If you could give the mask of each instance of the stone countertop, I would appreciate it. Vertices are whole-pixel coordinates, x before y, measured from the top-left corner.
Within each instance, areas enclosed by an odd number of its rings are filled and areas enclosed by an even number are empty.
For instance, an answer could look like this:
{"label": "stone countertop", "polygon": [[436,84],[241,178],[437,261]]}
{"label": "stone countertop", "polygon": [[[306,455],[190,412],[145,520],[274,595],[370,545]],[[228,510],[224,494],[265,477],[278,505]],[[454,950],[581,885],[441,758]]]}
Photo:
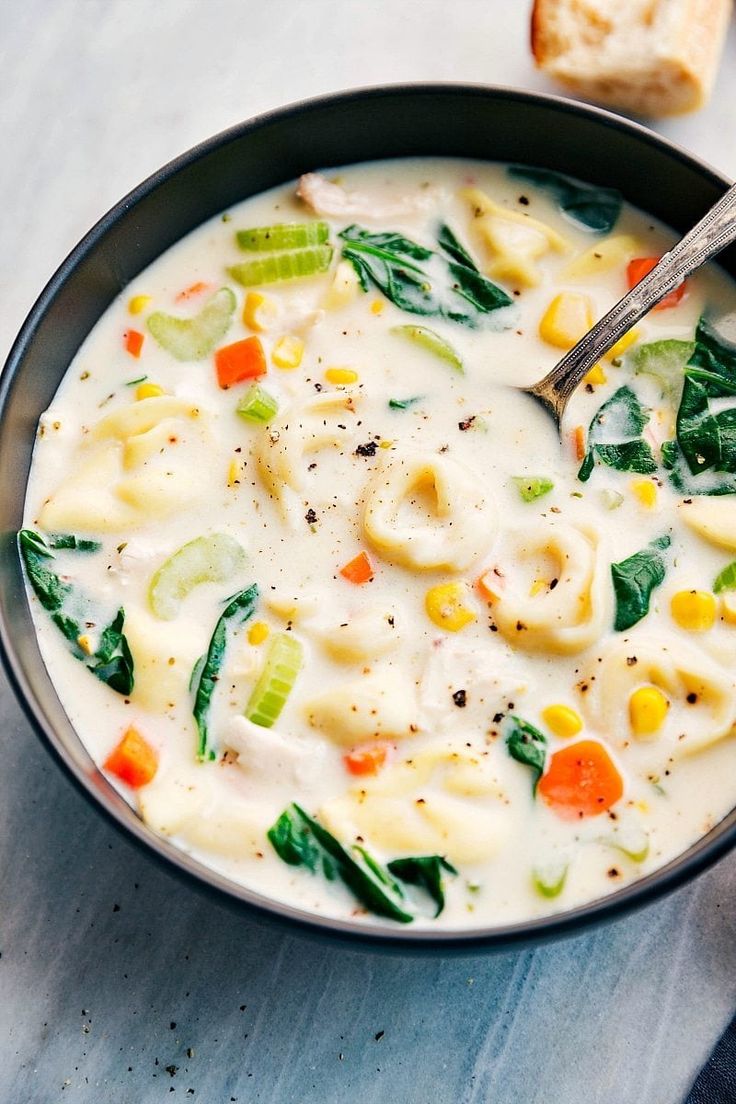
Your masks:
{"label": "stone countertop", "polygon": [[[0,820],[0,1099],[8,1104],[152,1104],[166,1100],[229,1104],[634,1104],[677,1104],[736,1005],[736,855],[659,904],[592,933],[531,951],[439,959],[389,957],[315,942],[247,921],[181,884],[113,831],[75,792],[39,745],[3,680],[0,689]],[[268,0],[157,0],[26,0],[23,5],[5,2],[0,23],[0,67],[4,84],[0,115],[0,288],[0,353],[4,355],[34,298],[63,256],[113,202],[165,161],[218,130],[282,103],[341,88],[411,80],[463,80],[548,89],[526,53],[528,4],[493,0],[427,0]],[[734,27],[713,103],[698,116],[659,124],[656,128],[729,174],[736,175]]]}

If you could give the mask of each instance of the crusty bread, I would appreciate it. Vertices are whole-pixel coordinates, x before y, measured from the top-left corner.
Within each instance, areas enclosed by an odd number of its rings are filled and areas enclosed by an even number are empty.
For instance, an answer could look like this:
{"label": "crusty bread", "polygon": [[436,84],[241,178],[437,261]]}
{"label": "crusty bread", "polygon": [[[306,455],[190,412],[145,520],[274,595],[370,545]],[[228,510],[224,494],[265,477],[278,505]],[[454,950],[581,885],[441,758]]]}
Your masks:
{"label": "crusty bread", "polygon": [[732,6],[732,0],[535,0],[532,14],[531,43],[537,65],[579,95],[642,115],[667,115],[696,110],[706,103],[715,77]]}

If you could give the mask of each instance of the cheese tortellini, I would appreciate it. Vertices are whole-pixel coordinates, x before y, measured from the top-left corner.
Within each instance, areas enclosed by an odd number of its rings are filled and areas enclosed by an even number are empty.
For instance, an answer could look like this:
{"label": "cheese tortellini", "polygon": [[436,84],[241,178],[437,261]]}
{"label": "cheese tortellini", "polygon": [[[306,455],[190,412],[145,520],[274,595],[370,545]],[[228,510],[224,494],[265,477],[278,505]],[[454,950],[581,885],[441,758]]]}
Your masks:
{"label": "cheese tortellini", "polygon": [[492,259],[487,271],[490,276],[498,279],[511,281],[529,287],[538,285],[542,276],[535,262],[551,250],[557,252],[566,252],[569,246],[558,233],[541,221],[497,204],[478,188],[468,188],[461,194],[472,205],[475,217],[474,226],[479,236],[490,250]]}
{"label": "cheese tortellini", "polygon": [[44,503],[38,521],[46,529],[113,532],[141,527],[192,505],[206,491],[209,436],[206,417],[198,406],[174,397],[163,395],[139,400],[117,410],[92,426],[79,449],[77,465]]}
{"label": "cheese tortellini", "polygon": [[497,522],[496,510],[477,475],[460,463],[446,456],[433,453],[407,451],[394,454],[380,466],[366,488],[363,521],[364,532],[374,549],[389,560],[417,570],[464,570],[485,552],[494,538]]}
{"label": "cheese tortellini", "polygon": [[414,735],[419,729],[416,695],[406,677],[391,667],[343,683],[305,702],[304,709],[309,725],[323,732],[338,744],[353,745],[373,739],[402,739]]}
{"label": "cheese tortellini", "polygon": [[[663,758],[676,758],[701,751],[731,733],[736,722],[736,679],[699,648],[679,640],[670,642],[660,637],[634,634],[631,638],[615,642],[604,653],[586,697],[588,712],[593,722],[610,737],[619,749],[626,749],[643,761],[661,764]],[[663,692],[669,702],[663,725],[653,733],[637,737],[631,726],[629,708],[631,696],[639,687],[652,686]]]}
{"label": "cheese tortellini", "polygon": [[484,589],[493,596],[492,612],[498,628],[512,645],[523,650],[569,654],[581,651],[596,641],[601,634],[609,608],[607,566],[603,558],[598,535],[592,528],[540,522],[533,528],[505,533],[498,553],[497,566],[483,577]]}

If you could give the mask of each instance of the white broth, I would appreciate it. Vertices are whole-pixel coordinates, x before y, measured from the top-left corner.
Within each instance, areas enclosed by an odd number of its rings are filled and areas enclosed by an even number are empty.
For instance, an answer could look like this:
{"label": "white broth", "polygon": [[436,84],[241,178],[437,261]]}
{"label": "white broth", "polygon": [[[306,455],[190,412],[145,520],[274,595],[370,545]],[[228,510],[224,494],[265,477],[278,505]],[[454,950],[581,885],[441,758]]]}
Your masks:
{"label": "white broth", "polygon": [[[646,317],[627,345],[602,361],[572,401],[560,439],[549,417],[517,388],[539,379],[588,326],[626,292],[630,262],[662,255],[674,236],[655,221],[597,189],[583,194],[556,178],[522,179],[498,164],[419,159],[355,166],[254,197],[192,232],[126,287],[85,340],[40,424],[27,495],[22,546],[41,652],[62,703],[89,752],[153,829],[234,881],[325,916],[456,929],[523,920],[570,908],[605,895],[672,860],[720,820],[734,805],[732,732],[736,717],[736,574],[718,577],[736,556],[736,498],[736,475],[729,428],[736,390],[736,351],[706,323],[736,306],[733,282],[713,267],[688,281],[683,297]],[[237,231],[286,225],[285,229],[236,238]],[[312,274],[263,283],[269,276],[313,269]]]}

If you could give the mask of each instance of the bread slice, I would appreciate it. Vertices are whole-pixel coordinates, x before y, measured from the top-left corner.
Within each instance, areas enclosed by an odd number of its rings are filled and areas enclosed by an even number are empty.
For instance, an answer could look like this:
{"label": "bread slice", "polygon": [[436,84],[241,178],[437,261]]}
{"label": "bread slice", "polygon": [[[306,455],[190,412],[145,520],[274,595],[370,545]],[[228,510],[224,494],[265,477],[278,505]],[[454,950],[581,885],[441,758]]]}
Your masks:
{"label": "bread slice", "polygon": [[530,41],[537,66],[579,95],[641,115],[670,115],[696,110],[705,104],[712,88],[732,8],[732,0],[534,0]]}

